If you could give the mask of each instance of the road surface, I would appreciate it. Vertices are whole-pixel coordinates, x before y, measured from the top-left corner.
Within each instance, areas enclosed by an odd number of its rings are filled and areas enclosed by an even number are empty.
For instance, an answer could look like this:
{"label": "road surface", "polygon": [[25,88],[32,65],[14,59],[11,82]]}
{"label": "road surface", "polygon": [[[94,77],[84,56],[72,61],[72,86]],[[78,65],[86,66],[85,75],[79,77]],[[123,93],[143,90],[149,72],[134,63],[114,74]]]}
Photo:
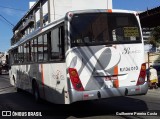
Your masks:
{"label": "road surface", "polygon": [[[77,102],[70,105],[58,105],[43,101],[40,103],[36,103],[32,95],[28,93],[23,91],[21,92],[17,92],[14,87],[10,85],[8,75],[0,75],[0,108],[1,112],[7,110],[7,111],[16,112],[20,112],[24,114],[23,116],[18,116],[14,115],[14,117],[8,117],[6,118],[15,119],[28,118],[24,116],[25,114],[29,112],[40,112],[42,116],[43,117],[38,116],[40,117],[27,117],[30,119],[33,118],[33,119],[38,118],[36,119],[42,118],[47,119],[101,119],[112,118],[123,119],[128,118],[132,119],[146,118],[150,119],[151,118],[156,119],[160,118],[160,89],[154,90],[156,89],[150,90],[148,91],[147,95],[139,96],[134,96],[120,97],[104,99],[95,101]],[[130,112],[134,114],[130,116]],[[146,115],[150,115],[151,116],[146,116]],[[3,119],[5,117],[0,117],[2,118]],[[1,115],[2,116],[2,112]]]}

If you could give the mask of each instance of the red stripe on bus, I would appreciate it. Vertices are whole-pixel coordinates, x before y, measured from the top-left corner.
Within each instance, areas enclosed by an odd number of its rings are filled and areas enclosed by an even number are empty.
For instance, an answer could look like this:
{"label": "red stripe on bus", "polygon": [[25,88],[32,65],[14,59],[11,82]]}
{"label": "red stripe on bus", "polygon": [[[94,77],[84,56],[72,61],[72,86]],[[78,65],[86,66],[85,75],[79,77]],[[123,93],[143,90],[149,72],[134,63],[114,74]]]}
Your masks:
{"label": "red stripe on bus", "polygon": [[41,64],[41,74],[42,84],[43,92],[44,98],[45,96],[44,83],[44,73],[43,68],[43,64]]}
{"label": "red stripe on bus", "polygon": [[114,69],[114,75],[118,75],[118,66],[115,66]]}
{"label": "red stripe on bus", "polygon": [[[113,80],[113,84],[115,88],[118,88],[119,87],[119,83],[118,76],[117,77],[117,79]],[[118,65],[114,67],[114,75],[119,75],[118,74]]]}
{"label": "red stripe on bus", "polygon": [[42,84],[44,87],[44,75],[43,68],[43,64],[41,64],[41,72]]}

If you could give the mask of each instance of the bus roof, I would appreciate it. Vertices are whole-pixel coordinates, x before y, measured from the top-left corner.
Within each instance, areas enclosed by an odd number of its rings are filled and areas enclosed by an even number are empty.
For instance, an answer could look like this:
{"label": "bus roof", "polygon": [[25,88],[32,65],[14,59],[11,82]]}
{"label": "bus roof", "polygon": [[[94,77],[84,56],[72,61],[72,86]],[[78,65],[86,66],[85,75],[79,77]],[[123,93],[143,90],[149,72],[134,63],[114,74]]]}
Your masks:
{"label": "bus roof", "polygon": [[130,13],[135,14],[138,12],[130,10],[114,9],[89,9],[87,10],[81,10],[71,11],[67,13],[78,13],[76,14],[81,13],[99,13],[104,12],[102,13],[106,12],[117,13]]}

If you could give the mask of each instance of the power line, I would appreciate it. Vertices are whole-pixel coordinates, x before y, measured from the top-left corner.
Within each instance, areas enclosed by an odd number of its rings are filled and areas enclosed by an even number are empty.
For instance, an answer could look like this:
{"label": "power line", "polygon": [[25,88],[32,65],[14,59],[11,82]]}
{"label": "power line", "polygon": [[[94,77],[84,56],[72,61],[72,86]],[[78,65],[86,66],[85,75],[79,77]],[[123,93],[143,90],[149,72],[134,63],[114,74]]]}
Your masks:
{"label": "power line", "polygon": [[1,17],[0,16],[0,21],[11,27],[14,27],[12,26]]}
{"label": "power line", "polygon": [[[5,8],[13,10],[22,11],[28,11],[26,10],[14,8],[3,6],[0,5],[0,8]],[[0,13],[0,17],[4,19],[7,23],[13,27],[15,26],[2,15]],[[2,21],[2,20],[1,19],[1,21]]]}
{"label": "power line", "polygon": [[8,23],[12,26],[14,27],[14,25],[3,16],[0,14],[0,18],[1,17]]}
{"label": "power line", "polygon": [[14,8],[3,6],[0,5],[0,8],[5,8],[14,10],[21,11],[28,11],[26,10]]}

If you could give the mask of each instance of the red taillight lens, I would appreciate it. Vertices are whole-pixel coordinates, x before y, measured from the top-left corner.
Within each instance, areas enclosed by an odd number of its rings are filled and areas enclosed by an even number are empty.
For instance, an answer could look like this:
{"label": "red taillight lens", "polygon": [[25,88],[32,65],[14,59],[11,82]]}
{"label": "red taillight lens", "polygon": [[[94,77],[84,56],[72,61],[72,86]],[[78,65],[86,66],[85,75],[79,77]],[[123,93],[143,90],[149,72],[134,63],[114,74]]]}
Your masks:
{"label": "red taillight lens", "polygon": [[77,78],[73,78],[73,82],[76,83],[80,82],[79,81],[79,79]]}
{"label": "red taillight lens", "polygon": [[77,70],[73,68],[70,68],[68,69],[71,81],[73,86],[75,90],[80,91],[84,91],[84,89],[80,80],[79,77]]}
{"label": "red taillight lens", "polygon": [[146,63],[143,63],[141,66],[140,74],[136,85],[140,85],[144,84],[146,75]]}

